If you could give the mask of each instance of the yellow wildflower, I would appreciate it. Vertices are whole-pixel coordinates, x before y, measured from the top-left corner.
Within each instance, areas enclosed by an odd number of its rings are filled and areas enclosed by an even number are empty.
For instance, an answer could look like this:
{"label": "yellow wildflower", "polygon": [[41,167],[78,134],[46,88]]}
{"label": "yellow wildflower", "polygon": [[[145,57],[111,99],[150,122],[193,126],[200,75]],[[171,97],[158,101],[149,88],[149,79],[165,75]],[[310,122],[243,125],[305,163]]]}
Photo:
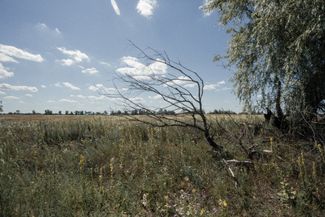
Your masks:
{"label": "yellow wildflower", "polygon": [[86,159],[84,155],[80,154],[79,159],[79,166],[80,170],[83,169],[85,162]]}
{"label": "yellow wildflower", "polygon": [[110,160],[110,165],[109,163],[110,170],[110,174],[112,179],[114,167],[114,158],[113,156]]}
{"label": "yellow wildflower", "polygon": [[227,201],[222,199],[219,199],[218,203],[220,207],[225,208],[228,206]]}
{"label": "yellow wildflower", "polygon": [[203,216],[205,212],[205,209],[203,207],[200,212],[200,216]]}

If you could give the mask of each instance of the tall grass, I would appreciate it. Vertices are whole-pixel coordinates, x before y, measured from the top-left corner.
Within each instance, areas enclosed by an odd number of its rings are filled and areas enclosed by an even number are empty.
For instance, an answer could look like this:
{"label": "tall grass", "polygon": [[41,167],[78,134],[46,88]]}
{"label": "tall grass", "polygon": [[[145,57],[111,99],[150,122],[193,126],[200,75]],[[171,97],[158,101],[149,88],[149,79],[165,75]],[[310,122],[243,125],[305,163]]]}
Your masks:
{"label": "tall grass", "polygon": [[[240,185],[236,187],[224,168],[214,160],[209,148],[201,135],[191,129],[181,128],[155,128],[141,124],[120,119],[103,117],[81,118],[74,119],[62,118],[55,121],[38,119],[25,121],[13,120],[0,122],[0,216],[320,216],[324,208],[324,172],[325,168],[324,147],[300,141],[289,141],[266,127],[254,136],[248,135],[254,133],[254,129],[247,128],[245,143],[258,143],[260,148],[269,148],[272,144],[274,155],[269,159],[263,159],[255,163],[255,171],[247,171],[240,168],[236,170]],[[235,151],[238,145],[224,132],[220,132],[217,136],[218,141]],[[241,126],[224,117],[219,121],[235,134],[242,132]],[[250,125],[260,122],[258,118],[255,120],[242,118],[236,121]]]}

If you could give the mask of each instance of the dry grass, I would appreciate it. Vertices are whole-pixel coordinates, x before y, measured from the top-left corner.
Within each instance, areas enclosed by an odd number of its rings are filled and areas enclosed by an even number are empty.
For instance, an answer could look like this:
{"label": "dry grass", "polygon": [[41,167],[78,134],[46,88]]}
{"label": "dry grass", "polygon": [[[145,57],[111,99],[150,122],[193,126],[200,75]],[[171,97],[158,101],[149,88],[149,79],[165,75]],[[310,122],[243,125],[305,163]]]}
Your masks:
{"label": "dry grass", "polygon": [[[241,184],[237,188],[222,165],[213,159],[208,146],[201,135],[191,129],[177,128],[155,128],[129,121],[120,117],[96,116],[20,116],[0,116],[0,216],[320,216],[324,210],[325,187],[324,176],[325,164],[324,147],[308,142],[289,139],[267,126],[263,127],[256,135],[252,136],[252,126],[260,123],[261,117],[235,116],[234,120],[226,116],[208,116],[212,121],[217,118],[223,126],[235,135],[245,132],[244,145],[258,144],[258,148],[264,149],[272,147],[273,154],[267,158],[263,158],[255,162],[255,171],[247,171],[241,168],[233,168]],[[231,139],[227,133],[221,131],[216,138],[230,150],[240,156],[238,145],[235,139]]]}

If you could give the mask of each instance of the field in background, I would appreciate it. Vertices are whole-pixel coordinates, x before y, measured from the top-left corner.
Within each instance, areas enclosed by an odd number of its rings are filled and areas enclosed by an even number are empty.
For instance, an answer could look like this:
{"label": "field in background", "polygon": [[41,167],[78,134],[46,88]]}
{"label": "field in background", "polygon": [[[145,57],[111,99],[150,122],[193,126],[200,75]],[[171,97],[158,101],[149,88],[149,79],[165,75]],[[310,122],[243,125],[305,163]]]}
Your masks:
{"label": "field in background", "polygon": [[260,149],[271,149],[272,155],[259,158],[256,162],[253,171],[242,168],[233,168],[238,179],[239,185],[235,183],[221,163],[217,162],[203,138],[197,131],[185,128],[155,128],[127,120],[122,117],[100,116],[43,116],[15,115],[11,116],[0,116],[0,216],[321,216],[325,208],[325,183],[324,179],[325,163],[324,148],[317,143],[289,138],[268,126],[264,126],[262,118],[258,116],[208,116],[212,122],[217,118],[225,129],[220,129],[216,126],[216,141],[244,159],[240,154],[237,139],[237,135],[244,135],[241,142],[248,147],[255,145]]}

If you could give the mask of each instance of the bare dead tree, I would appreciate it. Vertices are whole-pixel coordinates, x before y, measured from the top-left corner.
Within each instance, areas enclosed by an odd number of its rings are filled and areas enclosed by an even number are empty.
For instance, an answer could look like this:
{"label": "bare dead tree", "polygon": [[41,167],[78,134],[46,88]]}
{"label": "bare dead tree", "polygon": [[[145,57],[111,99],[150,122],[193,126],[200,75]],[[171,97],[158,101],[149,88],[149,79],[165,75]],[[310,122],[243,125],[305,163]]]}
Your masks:
{"label": "bare dead tree", "polygon": [[[149,65],[143,73],[131,74],[133,73],[121,73],[117,75],[118,85],[114,81],[115,93],[106,93],[105,95],[111,98],[113,97],[118,99],[124,107],[133,110],[140,110],[145,112],[146,117],[129,116],[131,119],[157,127],[184,127],[196,129],[203,134],[206,141],[212,148],[218,157],[223,158],[229,157],[229,154],[224,147],[215,141],[211,123],[208,121],[203,108],[204,82],[198,73],[177,62],[170,59],[166,52],[161,53],[151,48],[145,51],[134,44],[130,42],[141,54],[140,58],[149,62]],[[150,106],[135,99],[143,94],[153,94],[163,102],[163,105],[159,107]],[[155,66],[149,67],[152,63],[164,65],[168,68],[168,72],[161,73],[155,70]],[[166,115],[156,112],[162,109],[173,111],[174,115]],[[124,86],[120,89],[118,86]],[[126,89],[128,91],[122,91]]]}
{"label": "bare dead tree", "polygon": [[[128,70],[120,71],[113,83],[116,90],[112,93],[104,93],[107,97],[118,99],[120,105],[129,110],[139,110],[144,112],[145,116],[141,116],[131,115],[127,116],[129,119],[155,127],[181,127],[194,129],[202,133],[208,145],[212,148],[214,155],[225,167],[237,185],[238,181],[233,172],[230,165],[237,166],[253,167],[253,163],[249,160],[243,161],[235,160],[229,152],[225,149],[223,145],[216,142],[216,129],[208,119],[203,108],[203,99],[205,87],[204,81],[198,73],[176,61],[171,60],[165,52],[159,52],[151,48],[144,50],[135,45],[134,43],[130,42],[140,53],[140,58],[148,62],[136,72]],[[154,106],[137,99],[143,95],[148,96],[153,95],[161,101],[162,105],[158,106]],[[163,72],[156,70],[157,65],[164,66],[169,69]],[[158,113],[159,110],[165,110],[172,111],[172,114],[167,115]],[[246,153],[247,149],[241,144],[241,146]],[[220,123],[213,123],[222,128]]]}

